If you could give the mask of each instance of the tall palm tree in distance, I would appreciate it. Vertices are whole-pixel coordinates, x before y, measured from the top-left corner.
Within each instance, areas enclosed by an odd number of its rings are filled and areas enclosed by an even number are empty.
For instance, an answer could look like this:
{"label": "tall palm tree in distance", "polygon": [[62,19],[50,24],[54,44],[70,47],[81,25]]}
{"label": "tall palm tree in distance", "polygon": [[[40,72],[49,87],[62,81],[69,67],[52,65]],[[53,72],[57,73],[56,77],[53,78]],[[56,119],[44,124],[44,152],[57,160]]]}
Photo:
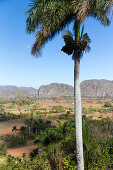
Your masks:
{"label": "tall palm tree in distance", "polygon": [[22,135],[22,136],[23,141],[25,137],[25,133],[26,127],[25,126],[21,126],[20,129],[20,131]]}
{"label": "tall palm tree in distance", "polygon": [[27,15],[26,24],[27,28],[27,32],[30,33],[37,31],[36,35],[36,39],[32,49],[32,54],[38,56],[39,56],[40,53],[42,48],[48,41],[53,39],[60,31],[64,30],[65,27],[72,22],[74,23],[73,27],[74,33],[74,37],[72,41],[73,42],[71,47],[68,46],[64,35],[65,46],[61,49],[68,54],[72,54],[74,61],[74,92],[75,114],[75,122],[76,140],[77,156],[77,160],[78,170],[84,170],[83,150],[82,137],[82,116],[81,99],[79,81],[79,74],[80,58],[86,48],[88,44],[89,40],[86,40],[86,38],[80,36],[80,25],[85,21],[86,17],[90,16],[95,18],[99,20],[103,25],[108,25],[110,24],[110,20],[108,18],[113,4],[113,0],[50,0],[31,0],[31,3],[29,4],[29,8],[26,14]]}
{"label": "tall palm tree in distance", "polygon": [[34,118],[28,118],[30,119],[25,119],[25,123],[28,127],[29,131],[29,136],[31,133],[31,128],[34,120],[32,119]]}

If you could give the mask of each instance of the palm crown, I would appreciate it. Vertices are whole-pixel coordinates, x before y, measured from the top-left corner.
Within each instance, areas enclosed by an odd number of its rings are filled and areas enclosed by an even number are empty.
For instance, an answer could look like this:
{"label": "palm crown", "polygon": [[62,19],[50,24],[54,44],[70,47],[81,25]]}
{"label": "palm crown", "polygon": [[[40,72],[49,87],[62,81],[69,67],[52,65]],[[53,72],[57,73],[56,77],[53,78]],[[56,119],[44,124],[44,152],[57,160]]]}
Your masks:
{"label": "palm crown", "polygon": [[75,23],[82,23],[85,19],[87,16],[91,16],[99,20],[102,24],[107,25],[111,22],[108,18],[108,15],[113,3],[111,0],[108,1],[106,0],[58,0],[31,0],[30,9],[26,12],[27,16],[26,22],[27,24],[27,32],[30,33],[36,31],[37,28],[39,30],[36,34],[36,39],[34,45],[32,49],[32,54],[34,55],[39,54],[39,53],[41,49],[45,44],[48,40],[52,40],[56,34],[63,30],[67,24],[68,25],[71,21],[75,21]]}
{"label": "palm crown", "polygon": [[91,41],[87,33],[83,34],[84,32],[84,24],[81,31],[81,35],[80,35],[78,40],[74,40],[72,33],[68,30],[64,32],[63,36],[65,44],[61,50],[67,54],[70,55],[74,53],[76,53],[76,57],[78,53],[81,57],[82,56],[84,51],[89,51],[90,49],[89,44]]}

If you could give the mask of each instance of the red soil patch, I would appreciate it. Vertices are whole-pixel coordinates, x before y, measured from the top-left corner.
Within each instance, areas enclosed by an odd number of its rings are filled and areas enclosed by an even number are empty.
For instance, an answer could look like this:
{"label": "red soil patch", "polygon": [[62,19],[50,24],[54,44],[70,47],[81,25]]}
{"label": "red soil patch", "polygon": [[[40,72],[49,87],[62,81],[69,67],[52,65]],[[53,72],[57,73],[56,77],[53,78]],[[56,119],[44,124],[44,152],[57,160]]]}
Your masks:
{"label": "red soil patch", "polygon": [[30,151],[31,153],[33,149],[38,147],[35,145],[31,145],[33,146],[27,146],[19,148],[9,149],[7,151],[7,155],[9,155],[9,154],[15,157],[20,156],[18,157],[22,157],[22,154],[25,153],[28,158]]}
{"label": "red soil patch", "polygon": [[97,103],[84,103],[83,101],[82,106],[83,107],[88,108],[92,107],[93,108],[101,108],[103,104]]}
{"label": "red soil patch", "polygon": [[111,119],[112,121],[113,119],[113,113],[102,114],[98,112],[96,112],[94,113],[85,115],[88,117],[92,116],[92,119],[95,119],[99,120],[103,118],[107,118],[107,117]]}
{"label": "red soil patch", "polygon": [[17,126],[17,128],[23,125],[24,125],[24,123],[25,119],[17,119],[8,121],[0,122],[0,136],[3,135],[1,136],[5,135],[13,133],[12,132],[12,130],[13,126]]}

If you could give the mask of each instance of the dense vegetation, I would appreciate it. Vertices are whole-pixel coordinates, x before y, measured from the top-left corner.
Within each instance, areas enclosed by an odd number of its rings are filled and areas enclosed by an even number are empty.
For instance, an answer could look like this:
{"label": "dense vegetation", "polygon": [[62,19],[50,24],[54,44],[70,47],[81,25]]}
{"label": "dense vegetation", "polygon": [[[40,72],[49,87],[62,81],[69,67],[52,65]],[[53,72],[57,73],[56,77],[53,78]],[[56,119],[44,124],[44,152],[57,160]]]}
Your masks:
{"label": "dense vegetation", "polygon": [[4,111],[6,110],[0,110],[0,122],[3,121],[11,120],[23,118],[28,117],[28,115],[26,114],[22,114],[18,115],[8,112],[8,113]]}
{"label": "dense vegetation", "polygon": [[[30,158],[26,158],[24,154],[22,159],[9,156],[7,157],[7,161],[4,165],[0,163],[0,169],[25,169],[47,169],[52,170],[63,169],[76,170],[77,168],[76,152],[75,141],[75,137],[74,133],[75,129],[74,120],[74,116],[68,114],[68,118],[63,125],[59,120],[56,126],[50,126],[50,122],[45,122],[45,123],[41,120],[40,119],[38,123],[39,123],[45,126],[40,126],[36,125],[41,128],[40,129],[36,135],[36,127],[34,130],[35,138],[34,142],[38,144],[38,146],[36,150],[35,148],[31,154],[30,153]],[[86,170],[90,170],[103,169],[109,170],[113,169],[113,126],[112,128],[113,122],[109,119],[95,120],[89,119],[84,116],[83,117],[83,136],[85,167]],[[33,126],[32,129],[33,131]]]}
{"label": "dense vegetation", "polygon": [[19,94],[16,98],[6,99],[0,98],[0,104],[4,104],[11,103],[14,105],[15,104],[20,106],[29,105],[33,103],[33,99],[24,94]]}

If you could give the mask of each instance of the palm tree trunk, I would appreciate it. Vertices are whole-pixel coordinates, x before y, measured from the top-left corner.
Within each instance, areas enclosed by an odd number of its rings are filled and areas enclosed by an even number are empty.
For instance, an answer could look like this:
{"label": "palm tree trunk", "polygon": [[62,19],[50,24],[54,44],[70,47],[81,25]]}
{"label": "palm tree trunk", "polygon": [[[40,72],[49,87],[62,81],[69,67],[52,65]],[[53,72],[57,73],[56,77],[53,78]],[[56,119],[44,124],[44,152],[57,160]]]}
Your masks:
{"label": "palm tree trunk", "polygon": [[24,139],[24,132],[23,135],[22,134],[23,137],[23,141]]}
{"label": "palm tree trunk", "polygon": [[36,129],[36,136],[37,134],[37,127]]}
{"label": "palm tree trunk", "polygon": [[75,127],[76,143],[77,159],[78,170],[84,170],[84,166],[83,151],[83,147],[82,132],[82,114],[81,99],[80,89],[79,78],[79,74],[80,60],[80,56],[75,56],[74,74],[74,96],[75,112]]}
{"label": "palm tree trunk", "polygon": [[16,130],[15,132],[15,139],[16,137]]}
{"label": "palm tree trunk", "polygon": [[30,125],[29,128],[29,134],[30,136],[31,129]]}

